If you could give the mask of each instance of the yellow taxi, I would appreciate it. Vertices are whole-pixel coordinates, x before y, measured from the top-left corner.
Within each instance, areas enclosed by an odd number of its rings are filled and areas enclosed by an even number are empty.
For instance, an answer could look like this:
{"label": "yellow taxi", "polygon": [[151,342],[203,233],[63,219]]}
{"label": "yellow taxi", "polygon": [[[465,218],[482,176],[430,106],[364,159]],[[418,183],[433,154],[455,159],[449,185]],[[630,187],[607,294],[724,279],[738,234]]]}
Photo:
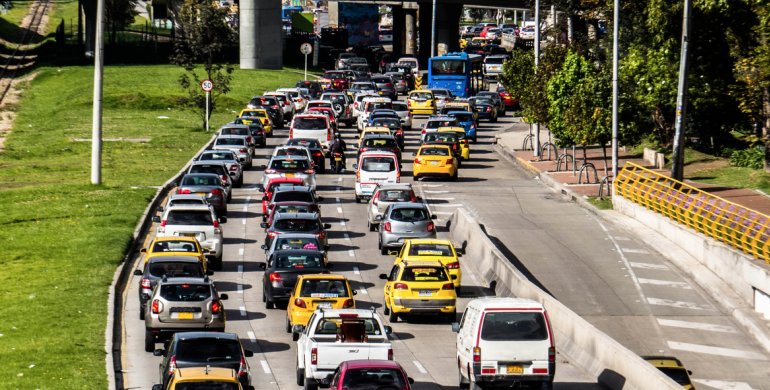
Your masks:
{"label": "yellow taxi", "polygon": [[473,42],[473,44],[482,47],[486,46],[489,42],[486,38],[480,37],[475,37],[471,39],[471,42]]}
{"label": "yellow taxi", "polygon": [[466,47],[467,43],[471,41],[475,36],[474,34],[470,33],[465,33],[467,34],[462,34],[462,35],[459,41],[460,48],[463,49]]}
{"label": "yellow taxi", "polygon": [[470,153],[470,149],[469,140],[465,132],[464,128],[460,127],[439,127],[437,131],[440,132],[448,132],[456,134],[461,151],[461,156],[462,160],[469,160]]}
{"label": "yellow taxi", "polygon": [[360,138],[356,145],[360,146],[361,140],[362,142],[366,135],[377,134],[393,135],[392,131],[388,127],[380,126],[365,126],[362,132],[360,134]]}
{"label": "yellow taxi", "polygon": [[455,109],[459,111],[465,111],[469,112],[473,114],[474,122],[478,123],[479,119],[478,118],[478,113],[475,108],[470,102],[466,101],[459,100],[455,100],[448,103],[444,106],[444,110]]}
{"label": "yellow taxi", "polygon": [[202,247],[196,238],[192,237],[158,237],[153,239],[147,248],[141,248],[139,252],[145,254],[144,264],[151,258],[161,256],[185,256],[198,257],[203,266],[205,272],[207,269],[207,262],[205,256],[210,250]]}
{"label": "yellow taxi", "polygon": [[686,369],[682,363],[676,357],[658,356],[641,356],[641,358],[648,362],[680,385],[685,389],[695,389],[690,377],[692,375],[692,371]]}
{"label": "yellow taxi", "polygon": [[433,313],[445,316],[446,322],[454,322],[456,318],[456,303],[457,297],[453,282],[454,277],[450,276],[446,268],[439,261],[413,261],[409,260],[395,264],[389,274],[380,274],[380,279],[386,280],[384,291],[384,313],[389,315],[389,319],[391,323],[397,322],[400,315],[412,314]]}
{"label": "yellow taxi", "polygon": [[390,255],[395,257],[394,266],[404,261],[438,261],[446,268],[453,282],[456,291],[459,291],[461,285],[462,275],[459,259],[462,255],[456,251],[452,244],[449,240],[427,239],[412,239],[406,240],[400,251],[391,251]]}
{"label": "yellow taxi", "polygon": [[[355,309],[355,301],[353,297],[357,292],[351,289],[349,281],[344,276],[327,274],[317,274],[313,275],[299,275],[297,281],[290,297],[287,307],[287,319],[286,332],[292,332],[293,325],[301,325],[306,326],[310,317],[315,310],[322,309]],[[294,333],[295,342],[299,335]]]}
{"label": "yellow taxi", "polygon": [[168,386],[164,389],[161,384],[154,385],[151,390],[170,390],[211,388],[233,390],[254,390],[253,386],[249,385],[242,387],[237,373],[233,368],[207,367],[176,368],[169,378]]}
{"label": "yellow taxi", "polygon": [[[272,136],[274,126],[272,121],[268,113],[265,109],[245,109],[240,112],[239,117],[257,117],[261,118],[263,126],[265,130],[267,136]],[[243,124],[249,124],[245,120]]]}
{"label": "yellow taxi", "polygon": [[414,154],[415,158],[413,165],[413,175],[415,182],[424,177],[432,177],[447,178],[451,180],[456,180],[458,176],[458,161],[455,161],[450,145],[424,145]]}
{"label": "yellow taxi", "polygon": [[420,114],[433,115],[436,111],[436,99],[431,90],[418,90],[410,92],[408,100],[408,110],[413,115]]}

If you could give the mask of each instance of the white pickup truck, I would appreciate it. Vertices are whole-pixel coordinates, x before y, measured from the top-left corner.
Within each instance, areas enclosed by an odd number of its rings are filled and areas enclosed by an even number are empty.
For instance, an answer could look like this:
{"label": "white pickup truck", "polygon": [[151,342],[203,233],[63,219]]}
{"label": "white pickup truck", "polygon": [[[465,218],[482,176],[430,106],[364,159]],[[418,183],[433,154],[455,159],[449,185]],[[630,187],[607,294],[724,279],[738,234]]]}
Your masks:
{"label": "white pickup truck", "polygon": [[393,350],[387,336],[393,330],[388,326],[382,326],[382,320],[374,310],[348,309],[333,309],[331,310],[316,310],[309,319],[307,327],[300,325],[295,325],[292,332],[300,334],[297,347],[298,353],[296,375],[298,385],[303,386],[305,390],[317,390],[319,383],[336,369],[342,362],[352,360],[393,360]]}

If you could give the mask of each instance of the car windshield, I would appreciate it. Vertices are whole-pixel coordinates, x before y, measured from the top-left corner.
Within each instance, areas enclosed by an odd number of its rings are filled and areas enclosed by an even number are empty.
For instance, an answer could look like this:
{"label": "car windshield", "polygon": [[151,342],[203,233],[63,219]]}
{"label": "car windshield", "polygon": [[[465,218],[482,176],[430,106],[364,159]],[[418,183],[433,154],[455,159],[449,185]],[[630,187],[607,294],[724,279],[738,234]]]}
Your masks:
{"label": "car windshield", "polygon": [[378,200],[388,202],[413,202],[412,191],[408,190],[380,190],[378,194]]}
{"label": "car windshield", "polygon": [[274,225],[274,229],[278,231],[288,231],[301,232],[306,231],[310,232],[320,230],[320,225],[317,220],[313,219],[281,219],[276,221]]}
{"label": "car windshield", "polygon": [[387,109],[392,110],[392,103],[390,102],[370,102],[367,107],[367,112],[371,112],[378,109]]}
{"label": "car windshield", "polygon": [[392,211],[389,219],[400,222],[415,222],[426,221],[431,220],[426,210],[419,208],[400,208]]}
{"label": "car windshield", "polygon": [[241,146],[245,145],[245,139],[241,138],[218,138],[216,141],[216,145],[234,145]]}
{"label": "car windshield", "polygon": [[317,140],[303,139],[289,139],[287,143],[287,145],[301,146],[304,146],[311,149],[317,149],[321,148],[320,144]]}
{"label": "car windshield", "polygon": [[367,64],[367,60],[364,58],[358,57],[354,57],[349,60],[349,63],[354,64]]}
{"label": "car windshield", "polygon": [[274,197],[274,203],[283,202],[302,202],[313,203],[314,201],[312,194],[310,192],[302,191],[284,191],[280,192],[277,192]]}
{"label": "car windshield", "polygon": [[399,81],[403,79],[403,75],[402,75],[398,73],[392,73],[394,74],[389,74],[390,77],[395,80]]}
{"label": "car windshield", "polygon": [[362,323],[365,330],[365,334],[370,335],[380,335],[380,324],[375,318],[363,318],[359,319],[347,318],[323,317],[318,323],[315,330],[315,335],[336,335],[341,327],[348,324],[357,325]]}
{"label": "car windshield", "polygon": [[452,131],[448,133],[450,133],[454,135],[458,140],[464,140],[466,137],[466,135],[464,131]]}
{"label": "car windshield", "polygon": [[164,299],[171,302],[194,301],[202,301],[211,297],[211,287],[207,284],[162,284],[160,291],[160,296]]}
{"label": "car windshield", "polygon": [[318,240],[319,239],[307,237],[297,238],[293,237],[287,238],[280,238],[280,236],[274,240],[276,240],[275,248],[281,250],[304,249],[321,249]]}
{"label": "car windshield", "polygon": [[202,205],[206,204],[205,200],[201,199],[172,199],[169,204],[170,207],[181,205]]}
{"label": "car windshield", "polygon": [[256,106],[270,106],[277,105],[277,99],[274,97],[262,97],[260,98],[253,98],[250,102],[251,105]]}
{"label": "car windshield", "polygon": [[405,268],[401,277],[401,281],[448,281],[449,279],[443,268],[435,267],[426,267],[423,266],[419,267],[409,267]]}
{"label": "car windshield", "polygon": [[431,71],[432,75],[465,75],[466,71],[466,60],[458,59],[433,59],[431,62]]}
{"label": "car windshield", "polygon": [[327,130],[327,119],[318,117],[298,117],[294,119],[293,127],[294,129],[309,130]]}
{"label": "car windshield", "polygon": [[453,132],[434,132],[426,134],[425,138],[425,142],[440,142],[453,143],[457,142],[457,135]]}
{"label": "car windshield", "polygon": [[163,252],[190,252],[197,253],[198,251],[196,243],[190,241],[176,240],[162,240],[154,243],[152,249],[152,253]]}
{"label": "car windshield", "polygon": [[321,257],[314,255],[281,254],[277,259],[276,267],[286,269],[309,268],[322,268],[323,260]]}
{"label": "car windshield", "polygon": [[334,103],[346,104],[347,103],[346,99],[344,95],[324,95],[320,98],[323,100],[330,101]]}
{"label": "car windshield", "polygon": [[354,83],[350,89],[350,90],[357,91],[372,90],[376,90],[376,86],[374,84],[368,83]]}
{"label": "car windshield", "polygon": [[211,160],[217,161],[220,160],[236,160],[236,159],[231,152],[214,152],[210,153],[206,153],[202,154],[199,160],[204,160],[202,161]]}
{"label": "car windshield", "polygon": [[312,212],[307,204],[300,205],[298,204],[277,204],[274,209],[274,211],[279,213],[282,212],[294,213],[305,212]]}
{"label": "car windshield", "polygon": [[222,135],[239,135],[246,136],[250,135],[249,133],[249,129],[243,128],[224,128],[220,131]]}
{"label": "car windshield", "polygon": [[499,58],[487,57],[485,63],[490,64],[503,64],[504,60],[503,58]]}
{"label": "car windshield", "polygon": [[419,154],[421,156],[450,156],[450,152],[448,148],[440,147],[430,147],[426,148],[421,148]]}
{"label": "car windshield", "polygon": [[379,148],[388,149],[397,147],[397,143],[396,143],[395,139],[389,138],[366,138],[363,143],[362,147],[375,148]]}
{"label": "car windshield", "polygon": [[346,370],[343,380],[342,388],[353,389],[403,389],[407,388],[403,376],[399,370],[384,368],[363,368],[361,369],[350,369]]}
{"label": "car windshield", "polygon": [[174,389],[177,390],[240,390],[241,388],[238,383],[230,383],[211,381],[204,381],[200,382],[182,382],[176,383]]}
{"label": "car windshield", "polygon": [[548,332],[543,314],[538,312],[487,312],[484,316],[484,322],[482,326],[481,339],[493,341],[527,341],[546,340],[548,337]]}
{"label": "car windshield", "polygon": [[271,161],[270,169],[274,170],[291,171],[303,171],[309,169],[309,164],[307,160],[289,159],[275,159]]}
{"label": "car windshield", "polygon": [[465,105],[450,105],[452,106],[445,107],[442,111],[443,114],[454,111],[461,111],[470,112],[470,107]]}
{"label": "car windshield", "polygon": [[409,99],[433,99],[433,96],[431,92],[415,92],[411,94],[410,93]]}
{"label": "car windshield", "polygon": [[307,151],[305,149],[297,148],[278,148],[276,151],[275,155],[288,156],[302,156],[307,157],[308,155]]}
{"label": "car windshield", "polygon": [[426,123],[426,128],[435,129],[442,127],[450,127],[456,125],[455,121],[449,120],[431,120],[433,121],[428,121],[427,125]]}
{"label": "car windshield", "polygon": [[234,360],[240,362],[241,352],[241,347],[238,340],[218,338],[198,338],[188,339],[180,338],[176,345],[175,355],[177,360],[188,362],[206,362],[217,361],[217,362]]}
{"label": "car windshield", "polygon": [[189,173],[209,173],[216,174],[221,176],[226,174],[226,170],[223,166],[218,164],[214,165],[214,164],[210,165],[204,164],[198,164],[191,166]]}
{"label": "car windshield", "polygon": [[242,114],[243,117],[251,117],[266,118],[267,116],[266,112],[261,110],[255,110],[253,111],[243,111]]}
{"label": "car windshield", "polygon": [[394,102],[392,103],[393,107],[393,110],[398,111],[408,111],[408,105],[404,103],[398,103]]}
{"label": "car windshield", "polygon": [[286,102],[287,100],[286,96],[282,95],[272,95],[280,102]]}
{"label": "car windshield", "polygon": [[416,61],[412,60],[401,60],[397,63],[408,66],[411,68],[414,68],[418,66],[418,64]]}
{"label": "car windshield", "polygon": [[213,221],[211,213],[209,210],[170,210],[166,218],[167,225],[213,225]]}
{"label": "car windshield", "polygon": [[658,369],[678,384],[684,386],[692,384],[685,370],[683,369],[665,368],[659,367]]}
{"label": "car windshield", "polygon": [[393,80],[388,77],[372,77],[372,81],[376,83],[391,83],[392,81]]}
{"label": "car windshield", "polygon": [[254,117],[246,116],[248,117],[243,117],[235,119],[233,123],[233,124],[237,124],[248,125],[251,131],[255,130],[254,129],[254,128],[261,129],[263,128],[262,123],[262,119],[258,117]]}
{"label": "car windshield", "polygon": [[208,175],[203,176],[193,175],[186,175],[182,182],[182,186],[221,186],[221,183],[219,177]]}
{"label": "car windshield", "polygon": [[469,113],[455,113],[451,115],[455,117],[456,117],[459,122],[472,122],[473,120],[473,114]]}
{"label": "car windshield", "polygon": [[302,281],[300,292],[300,297],[326,298],[349,297],[346,279],[306,279]]}
{"label": "car windshield", "polygon": [[160,278],[165,275],[169,277],[203,277],[203,271],[201,266],[199,263],[187,262],[152,262],[149,266],[149,274],[154,277]]}
{"label": "car windshield", "polygon": [[364,157],[361,166],[361,170],[369,172],[391,172],[396,170],[396,162],[394,158],[390,157]]}
{"label": "car windshield", "polygon": [[343,78],[345,77],[343,72],[327,72],[323,74],[323,78],[328,79],[338,79]]}
{"label": "car windshield", "polygon": [[447,244],[412,244],[410,248],[408,255],[411,256],[454,256],[451,246]]}
{"label": "car windshield", "polygon": [[381,119],[377,119],[373,120],[372,125],[375,126],[379,127],[396,128],[400,128],[400,121],[397,119],[389,119],[385,118]]}

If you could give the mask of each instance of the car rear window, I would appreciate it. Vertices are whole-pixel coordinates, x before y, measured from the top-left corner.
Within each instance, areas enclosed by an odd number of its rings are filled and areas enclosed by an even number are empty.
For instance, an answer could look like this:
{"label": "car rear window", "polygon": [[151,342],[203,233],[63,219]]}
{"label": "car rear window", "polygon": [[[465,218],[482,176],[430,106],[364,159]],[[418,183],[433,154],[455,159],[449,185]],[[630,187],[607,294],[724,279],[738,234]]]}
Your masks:
{"label": "car rear window", "polygon": [[433,97],[432,93],[428,92],[418,92],[410,94],[409,99],[433,99]]}
{"label": "car rear window", "polygon": [[307,204],[301,205],[295,205],[277,204],[275,207],[275,212],[293,213],[308,212],[312,212]]}
{"label": "car rear window", "polygon": [[280,250],[303,249],[320,249],[320,244],[316,238],[293,238],[282,238],[278,237],[276,243],[275,248]]}
{"label": "car rear window", "polygon": [[217,177],[206,175],[207,176],[190,175],[186,175],[182,182],[182,186],[220,186],[221,184],[219,178]]}
{"label": "car rear window", "polygon": [[259,110],[261,111],[254,110],[256,111],[243,111],[242,114],[243,117],[251,117],[266,118],[267,116],[266,112]]}
{"label": "car rear window", "polygon": [[352,388],[365,390],[386,389],[403,389],[407,388],[403,376],[399,370],[384,368],[363,368],[361,369],[350,369],[346,370],[343,380],[342,388]]}
{"label": "car rear window", "polygon": [[392,211],[389,219],[400,222],[418,222],[431,220],[428,214],[425,209],[419,208],[400,208]]}
{"label": "car rear window", "polygon": [[149,274],[154,277],[160,278],[165,275],[169,277],[203,277],[203,270],[201,265],[197,263],[187,262],[152,262],[149,267]]}
{"label": "car rear window", "polygon": [[250,135],[248,129],[242,128],[225,128],[221,130],[221,134],[224,135],[239,135],[246,136]]}
{"label": "car rear window", "polygon": [[393,80],[388,77],[372,77],[372,81],[376,83],[389,83]]}
{"label": "car rear window", "polygon": [[280,156],[300,156],[307,157],[308,155],[307,151],[305,149],[295,148],[280,148],[276,151],[275,155]]}
{"label": "car rear window", "polygon": [[307,160],[287,159],[274,160],[271,161],[270,169],[277,170],[305,170],[309,169],[309,164]]}
{"label": "car rear window", "polygon": [[274,197],[274,202],[304,202],[313,203],[314,201],[312,194],[308,192],[300,191],[285,191],[276,193]]}
{"label": "car rear window", "polygon": [[425,135],[425,142],[440,142],[453,143],[457,142],[457,135],[453,132],[432,132]]}
{"label": "car rear window", "polygon": [[207,203],[202,199],[177,199],[175,200],[171,200],[170,202],[170,206],[185,205],[203,205]]}
{"label": "car rear window", "polygon": [[[325,317],[319,321],[315,331],[315,335],[336,335],[342,324],[346,324],[351,323],[355,324],[363,322],[366,335],[380,335],[380,324],[376,319],[370,318],[363,318],[359,319],[349,318],[345,318]],[[373,389],[376,389],[376,385]]]}
{"label": "car rear window", "polygon": [[459,122],[472,122],[473,120],[473,114],[467,113],[454,113],[456,114],[451,114],[456,117]]}
{"label": "car rear window", "polygon": [[444,90],[432,90],[432,91],[435,97],[436,95],[441,96],[448,96],[450,95],[448,91]]}
{"label": "car rear window", "polygon": [[216,145],[234,145],[241,146],[245,145],[245,139],[241,138],[218,138],[216,141]]}
{"label": "car rear window", "polygon": [[277,104],[277,101],[275,97],[262,97],[260,98],[255,98],[251,99],[250,104],[254,106],[272,106]]}
{"label": "car rear window", "polygon": [[213,222],[210,210],[170,210],[166,218],[166,220],[168,225],[212,225]]}
{"label": "car rear window", "polygon": [[294,129],[311,130],[327,130],[327,121],[325,118],[311,117],[299,117],[294,119],[293,127]]}
{"label": "car rear window", "polygon": [[448,281],[449,279],[443,268],[433,267],[409,267],[404,270],[400,280],[405,281],[424,281],[429,282],[444,281]]}
{"label": "car rear window", "polygon": [[487,58],[485,62],[485,63],[490,64],[503,64],[503,58]]}
{"label": "car rear window", "polygon": [[486,312],[484,316],[484,321],[482,328],[481,339],[492,341],[529,341],[546,340],[548,337],[548,332],[543,314],[538,312]]}
{"label": "car rear window", "polygon": [[190,173],[209,173],[216,174],[221,176],[226,174],[225,168],[220,165],[193,165],[190,169]]}
{"label": "car rear window", "polygon": [[300,293],[300,297],[325,298],[348,297],[347,281],[343,279],[306,279],[302,281]]}
{"label": "car rear window", "polygon": [[380,190],[378,193],[378,197],[379,201],[392,202],[413,202],[411,190]]}
{"label": "car rear window", "polygon": [[283,187],[288,187],[292,186],[301,185],[301,184],[290,182],[279,182],[275,183],[275,182],[269,185],[268,193],[269,192],[274,192],[276,188]]}
{"label": "car rear window", "polygon": [[287,145],[301,146],[304,146],[311,149],[317,149],[321,147],[319,142],[317,140],[297,139],[289,139],[287,143]]}
{"label": "car rear window", "polygon": [[419,155],[422,156],[449,156],[450,154],[449,150],[448,148],[438,147],[433,147],[429,148],[424,148],[420,149]]}
{"label": "car rear window", "polygon": [[415,244],[410,246],[409,256],[454,256],[452,249],[450,245],[444,244]]}
{"label": "car rear window", "polygon": [[370,102],[367,107],[367,112],[371,113],[373,111],[377,109],[388,109],[392,110],[392,103],[390,102]]}
{"label": "car rear window", "polygon": [[178,360],[189,362],[218,362],[235,360],[240,362],[241,352],[241,348],[240,344],[237,340],[214,338],[196,338],[187,340],[180,339],[177,343],[175,355]]}
{"label": "car rear window", "polygon": [[407,111],[408,109],[408,105],[403,103],[395,103],[394,101],[393,106],[393,110],[398,111]]}
{"label": "car rear window", "polygon": [[208,381],[202,382],[180,382],[175,385],[175,390],[239,390],[241,386],[237,383],[231,383]]}
{"label": "car rear window", "polygon": [[194,242],[181,240],[166,240],[162,241],[155,242],[152,248],[152,253],[163,252],[198,252],[197,246]]}
{"label": "car rear window", "polygon": [[383,148],[388,149],[397,147],[397,143],[396,143],[395,139],[387,138],[366,138],[363,143],[363,147],[376,148]]}
{"label": "car rear window", "polygon": [[361,170],[371,172],[390,172],[396,170],[396,163],[394,158],[390,157],[365,157],[362,162],[361,166]]}
{"label": "car rear window", "polygon": [[325,72],[322,77],[326,79],[335,79],[344,78],[344,73],[340,72]]}
{"label": "car rear window", "polygon": [[280,102],[282,103],[287,101],[287,98],[285,96],[281,95],[271,95],[273,96]]}
{"label": "car rear window", "polygon": [[236,159],[231,152],[213,152],[209,153],[205,153],[201,155],[199,160],[205,161],[209,161],[232,160],[236,160]]}
{"label": "car rear window", "polygon": [[378,119],[373,120],[372,125],[374,126],[381,127],[396,128],[400,128],[400,122],[398,119],[386,118],[382,119],[378,118]]}
{"label": "car rear window", "polygon": [[211,289],[210,285],[204,284],[190,284],[165,284],[161,285],[160,296],[164,299],[171,302],[198,302],[211,298]]}
{"label": "car rear window", "polygon": [[281,219],[274,222],[274,229],[278,231],[305,232],[311,232],[315,231],[320,230],[320,225],[317,220],[313,219]]}
{"label": "car rear window", "polygon": [[340,103],[345,104],[347,103],[346,99],[344,95],[332,94],[334,95],[326,94],[321,97],[321,99],[326,101],[330,101],[334,103]]}
{"label": "car rear window", "polygon": [[[466,135],[464,131],[453,131],[449,132],[446,132],[452,134],[459,140],[464,140],[466,137]],[[438,132],[441,133],[443,132]]]}
{"label": "car rear window", "polygon": [[440,127],[450,127],[456,125],[455,121],[451,120],[433,120],[428,122],[425,128],[436,129]]}
{"label": "car rear window", "polygon": [[306,268],[321,268],[323,262],[323,258],[313,255],[280,255],[277,259],[277,268],[287,269]]}

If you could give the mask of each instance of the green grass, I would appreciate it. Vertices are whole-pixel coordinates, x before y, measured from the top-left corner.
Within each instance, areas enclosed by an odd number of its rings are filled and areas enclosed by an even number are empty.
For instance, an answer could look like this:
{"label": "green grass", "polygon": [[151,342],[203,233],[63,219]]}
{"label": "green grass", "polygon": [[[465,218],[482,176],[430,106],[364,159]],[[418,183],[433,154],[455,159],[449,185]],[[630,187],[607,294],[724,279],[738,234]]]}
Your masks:
{"label": "green grass", "polygon": [[13,7],[5,14],[0,14],[0,38],[13,43],[18,43],[21,37],[21,33],[19,27],[23,19],[27,14],[32,3],[32,1],[13,1]]}
{"label": "green grass", "polygon": [[612,201],[610,197],[605,197],[601,199],[597,197],[590,197],[585,200],[589,203],[601,210],[612,210],[613,206]]}
{"label": "green grass", "polygon": [[[310,65],[309,64],[307,71],[309,75],[312,74],[317,76],[321,76],[324,74],[324,70],[321,68],[315,68]],[[304,70],[304,66],[300,67],[292,66],[284,66],[283,69],[286,70],[291,70],[289,71],[304,73],[305,69]],[[312,58],[308,58],[309,62],[311,62]],[[298,76],[303,77],[303,74]]]}
{"label": "green grass", "polygon": [[[0,389],[62,389],[107,388],[104,353],[108,289],[117,266],[122,260],[136,224],[154,193],[155,189],[132,189],[131,186],[157,186],[169,179],[210,137],[192,112],[179,110],[173,98],[181,93],[176,81],[182,70],[172,66],[107,66],[104,77],[104,138],[152,138],[148,144],[104,141],[103,186],[90,186],[90,142],[71,142],[72,138],[90,138],[91,130],[93,67],[41,68],[41,74],[24,88],[13,130],[6,142],[6,152],[0,154],[0,242],[5,243],[0,260],[0,349]],[[231,94],[212,116],[212,128],[229,122],[252,95],[279,87],[294,86],[299,76],[289,72],[235,70]]]}
{"label": "green grass", "polygon": [[703,170],[690,175],[685,178],[701,183],[718,185],[739,188],[758,189],[770,194],[770,173],[760,170],[755,170],[750,168],[729,166],[719,168]]}

